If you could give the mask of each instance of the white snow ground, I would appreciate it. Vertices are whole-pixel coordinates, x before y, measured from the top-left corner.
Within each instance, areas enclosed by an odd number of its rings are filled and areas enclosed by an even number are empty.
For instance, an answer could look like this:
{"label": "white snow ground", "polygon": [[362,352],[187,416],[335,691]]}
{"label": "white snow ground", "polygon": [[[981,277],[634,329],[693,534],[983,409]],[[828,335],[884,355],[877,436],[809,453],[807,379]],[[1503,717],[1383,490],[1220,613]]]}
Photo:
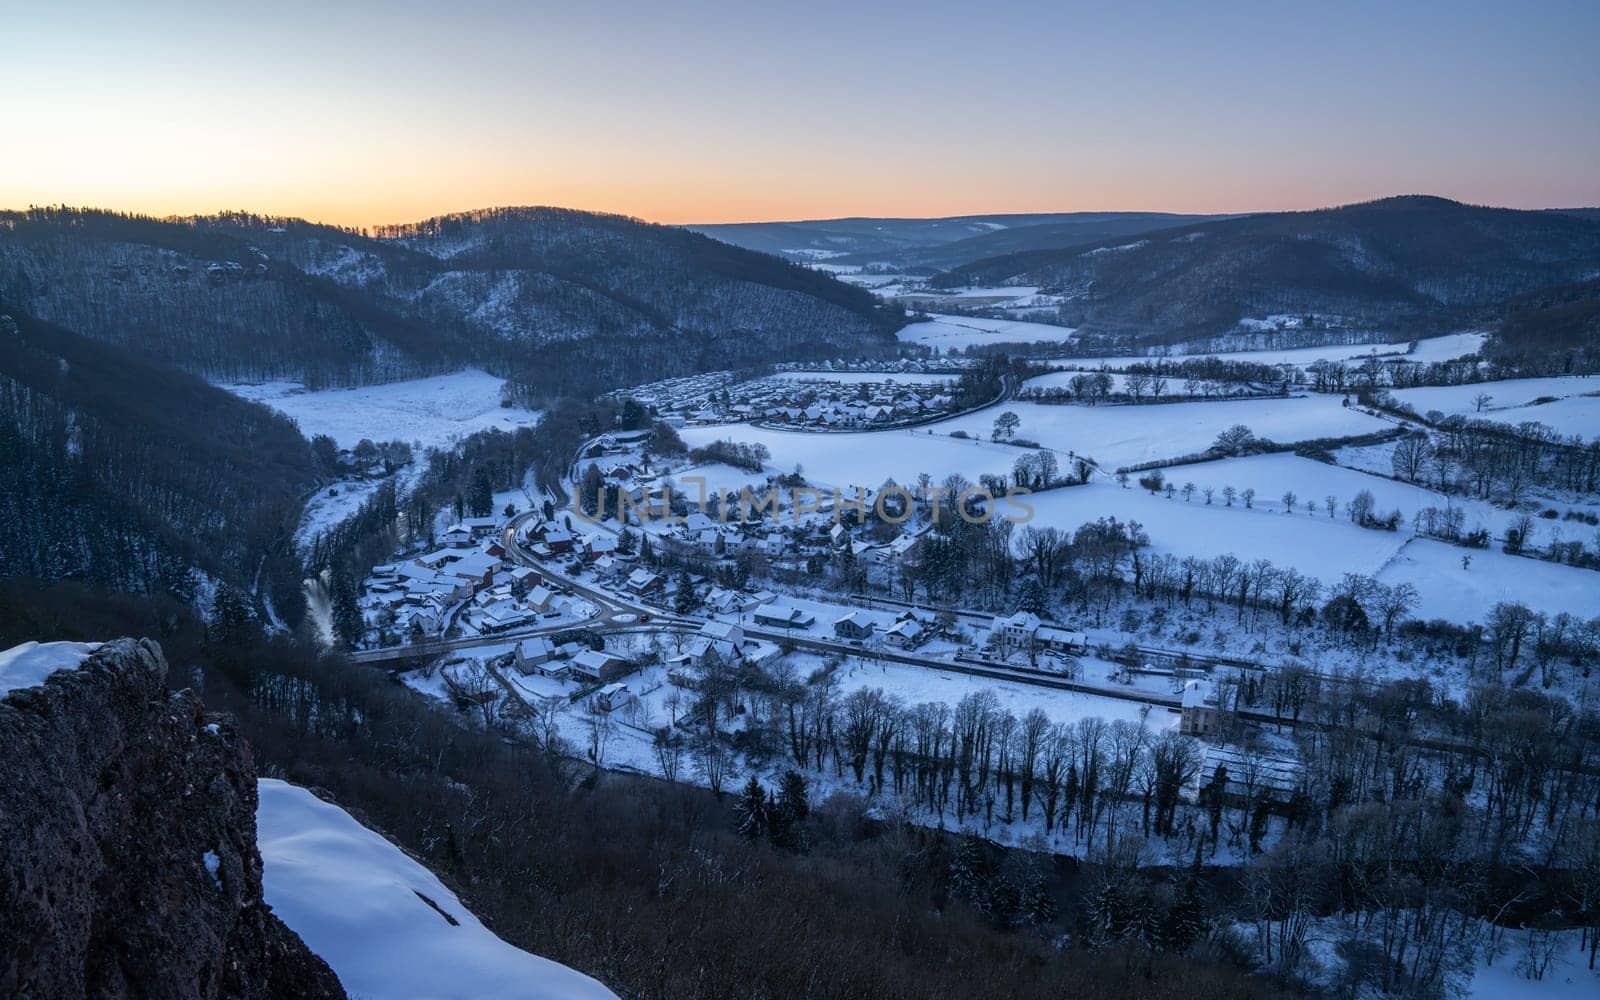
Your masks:
{"label": "white snow ground", "polygon": [[539,411],[501,406],[503,380],[479,370],[469,369],[454,374],[356,388],[308,391],[300,383],[280,381],[255,384],[228,384],[220,387],[239,396],[266,404],[292,418],[308,438],[322,433],[332,437],[340,447],[351,448],[364,438],[376,441],[400,440],[427,448],[439,447],[479,431],[494,428],[508,430],[537,423]]}
{"label": "white snow ground", "polygon": [[928,434],[928,428],[854,433],[804,432],[755,427],[744,423],[682,428],[680,435],[692,449],[720,439],[763,444],[772,452],[767,467],[776,472],[791,472],[799,463],[807,480],[816,485],[849,489],[853,487],[876,489],[892,476],[901,485],[914,484],[919,473],[928,472],[937,482],[956,470],[975,482],[981,473],[1009,473],[1023,449],[981,441],[953,439],[943,434]]}
{"label": "white snow ground", "polygon": [[992,343],[1066,342],[1075,339],[1074,328],[1022,321],[991,319],[962,316],[934,315],[932,319],[903,327],[897,334],[899,340],[922,344],[948,350]]}
{"label": "white snow ground", "polygon": [[288,782],[259,779],[258,840],[263,862],[264,897],[279,917],[331,966],[352,998],[496,1000],[615,1000],[614,994],[595,981],[564,966],[514,948],[489,931],[438,878],[383,837],[361,825],[345,811]]}
{"label": "white snow ground", "polygon": [[[1567,435],[1577,434],[1587,439],[1600,435],[1600,377],[1580,376],[1563,376],[1395,390],[1393,395],[1423,415],[1435,409],[1444,413],[1514,425],[1526,421],[1539,421]],[[1483,411],[1478,412],[1474,399],[1480,392],[1492,398]],[[1555,401],[1535,404],[1533,400],[1555,396]]]}
{"label": "white snow ground", "polygon": [[51,674],[59,670],[74,670],[101,644],[97,642],[46,642],[29,641],[0,652],[0,698],[13,691],[39,685]]}
{"label": "white snow ground", "polygon": [[[989,438],[998,413],[1011,410],[1022,420],[1015,436],[1058,451],[1090,456],[1107,471],[1123,466],[1205,452],[1221,432],[1238,423],[1248,426],[1256,436],[1284,444],[1322,438],[1355,436],[1385,430],[1390,424],[1343,405],[1339,396],[1319,395],[1300,397],[1223,400],[1163,404],[1094,406],[1038,404],[1012,401],[923,427],[943,434],[959,428],[976,437]],[[976,479],[975,472],[957,468],[967,476]]]}

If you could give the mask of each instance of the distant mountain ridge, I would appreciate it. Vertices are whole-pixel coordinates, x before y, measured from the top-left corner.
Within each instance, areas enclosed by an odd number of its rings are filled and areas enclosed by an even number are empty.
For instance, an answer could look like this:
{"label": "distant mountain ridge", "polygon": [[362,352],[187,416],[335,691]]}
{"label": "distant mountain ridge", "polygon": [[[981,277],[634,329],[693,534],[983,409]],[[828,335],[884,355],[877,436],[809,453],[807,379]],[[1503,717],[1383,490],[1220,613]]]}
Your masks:
{"label": "distant mountain ridge", "polygon": [[483,365],[537,392],[598,391],[669,375],[782,359],[880,356],[891,353],[903,313],[823,274],[685,231],[618,216],[544,208],[495,209],[442,217],[369,235],[308,222],[239,213],[165,220],[62,208],[0,213],[0,296],[39,318],[210,378],[226,380],[289,378],[316,384],[355,384]]}
{"label": "distant mountain ridge", "polygon": [[1127,233],[1210,220],[1220,216],[1197,216],[1150,212],[1067,212],[1057,213],[967,215],[938,218],[889,218],[859,217],[819,220],[691,225],[684,228],[745,248],[797,260],[829,260],[850,264],[881,264],[907,270],[941,270],[999,254],[1020,250],[1068,247]]}
{"label": "distant mountain ridge", "polygon": [[933,283],[944,287],[1010,283],[1033,285],[1066,298],[1057,319],[1090,334],[1170,343],[1237,332],[1242,325],[1280,315],[1314,315],[1331,327],[1416,335],[1498,321],[1510,299],[1544,287],[1600,276],[1600,222],[1575,213],[1484,208],[1427,196],[1406,196],[1317,211],[1262,214],[1165,230],[1134,240],[1107,240],[1087,248],[1021,252],[980,261],[942,273]]}

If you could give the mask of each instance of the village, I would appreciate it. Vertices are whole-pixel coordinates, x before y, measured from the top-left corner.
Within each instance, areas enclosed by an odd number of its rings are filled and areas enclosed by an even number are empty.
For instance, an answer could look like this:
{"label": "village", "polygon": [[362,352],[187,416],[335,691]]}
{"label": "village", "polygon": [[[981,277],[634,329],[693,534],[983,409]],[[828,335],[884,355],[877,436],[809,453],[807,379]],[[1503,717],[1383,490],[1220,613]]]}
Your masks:
{"label": "village", "polygon": [[677,427],[730,422],[747,422],[824,430],[850,430],[903,426],[950,414],[957,409],[951,386],[970,363],[954,358],[927,358],[914,363],[905,361],[872,366],[861,364],[825,369],[778,365],[770,375],[741,380],[729,371],[671,379],[638,387],[625,394],[641,404],[652,407],[666,423]]}

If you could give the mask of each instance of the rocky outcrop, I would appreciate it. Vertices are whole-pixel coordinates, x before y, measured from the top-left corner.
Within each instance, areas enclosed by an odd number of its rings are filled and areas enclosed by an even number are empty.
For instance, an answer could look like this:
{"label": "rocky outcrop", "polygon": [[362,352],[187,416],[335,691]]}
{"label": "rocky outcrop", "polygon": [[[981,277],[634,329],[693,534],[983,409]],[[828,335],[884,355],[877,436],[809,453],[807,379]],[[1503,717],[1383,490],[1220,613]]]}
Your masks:
{"label": "rocky outcrop", "polygon": [[209,720],[191,692],[170,693],[165,686],[166,664],[155,642],[125,639],[105,644],[77,669],[59,671],[37,686],[12,692],[0,701],[0,997],[320,998],[345,996],[334,973],[262,901],[262,865],[256,842],[257,779],[248,746],[226,720]]}

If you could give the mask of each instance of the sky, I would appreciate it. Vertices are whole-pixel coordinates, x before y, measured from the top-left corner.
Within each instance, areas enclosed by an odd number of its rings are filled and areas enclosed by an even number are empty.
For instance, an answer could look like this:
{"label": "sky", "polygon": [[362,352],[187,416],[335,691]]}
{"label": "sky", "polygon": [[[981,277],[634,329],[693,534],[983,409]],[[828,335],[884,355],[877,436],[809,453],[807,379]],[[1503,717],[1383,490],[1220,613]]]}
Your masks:
{"label": "sky", "polygon": [[1088,3],[710,2],[498,3],[379,0],[222,4],[0,0],[0,206],[89,205],[162,215],[241,209],[357,226],[404,221],[489,205],[545,204],[624,213],[663,223],[1094,210],[1233,212],[1312,208],[1410,192],[1513,207],[1600,206],[1600,2]]}

